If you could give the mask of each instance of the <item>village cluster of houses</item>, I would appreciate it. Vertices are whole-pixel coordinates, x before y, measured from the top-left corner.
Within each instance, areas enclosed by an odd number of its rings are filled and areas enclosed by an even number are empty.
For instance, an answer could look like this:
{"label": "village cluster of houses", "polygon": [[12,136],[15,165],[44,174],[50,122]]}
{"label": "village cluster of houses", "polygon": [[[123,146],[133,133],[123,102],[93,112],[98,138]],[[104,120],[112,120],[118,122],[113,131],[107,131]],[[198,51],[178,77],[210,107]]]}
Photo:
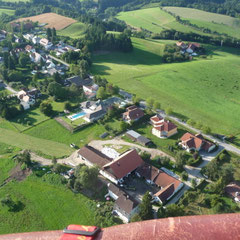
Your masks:
{"label": "village cluster of houses", "polygon": [[198,43],[189,43],[187,44],[182,41],[178,41],[176,44],[177,46],[181,48],[181,52],[182,54],[187,53],[192,56],[196,56],[198,55],[197,52],[200,48],[202,46]]}
{"label": "village cluster of houses", "polygon": [[153,185],[159,189],[156,193],[152,193],[153,201],[157,202],[164,203],[169,200],[172,196],[182,188],[183,184],[180,180],[168,174],[162,170],[156,168],[144,162],[135,149],[127,151],[114,159],[107,156],[101,152],[89,146],[85,146],[78,151],[78,156],[87,166],[91,167],[95,165],[99,167],[101,175],[105,177],[109,181],[108,188],[108,196],[112,197],[115,201],[114,210],[124,222],[129,222],[132,215],[138,211],[138,202],[132,197],[121,187],[127,177],[131,174],[144,179],[148,184]]}
{"label": "village cluster of houses", "polygon": [[[193,151],[198,151],[202,150],[207,152],[211,152],[216,146],[215,144],[207,140],[200,134],[194,135],[190,133],[185,133],[180,139],[179,145],[188,152]],[[150,122],[153,127],[152,130],[152,134],[159,138],[168,138],[177,134],[178,132],[177,126],[172,122],[163,118],[158,114],[150,118]],[[138,107],[134,106],[131,106],[127,108],[125,113],[123,113],[123,120],[129,123],[133,121],[137,121],[144,116],[144,111]],[[151,140],[148,139],[143,136],[132,130],[130,130],[125,134],[133,140],[141,144],[146,146],[151,144]]]}

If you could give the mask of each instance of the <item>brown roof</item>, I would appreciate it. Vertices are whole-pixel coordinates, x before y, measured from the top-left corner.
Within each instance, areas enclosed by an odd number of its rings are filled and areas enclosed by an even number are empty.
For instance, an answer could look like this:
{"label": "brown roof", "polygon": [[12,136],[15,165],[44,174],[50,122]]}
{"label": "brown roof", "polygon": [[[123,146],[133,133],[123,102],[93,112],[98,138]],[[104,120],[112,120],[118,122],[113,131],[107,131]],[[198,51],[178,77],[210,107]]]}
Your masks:
{"label": "brown roof", "polygon": [[236,181],[237,182],[233,182],[227,185],[224,190],[225,190],[226,193],[230,196],[234,198],[237,197],[240,201],[240,196],[237,196],[235,195],[237,191],[238,192],[240,193],[240,182]]}
{"label": "brown roof", "polygon": [[155,167],[146,163],[137,169],[137,173],[138,173],[143,177],[148,180],[154,181],[154,180],[157,176],[159,173],[159,169],[158,169]]}
{"label": "brown roof", "polygon": [[119,197],[121,195],[126,193],[123,191],[117,186],[111,183],[108,184],[108,189],[117,196]]}
{"label": "brown roof", "polygon": [[160,123],[162,124],[156,127],[154,128],[157,129],[157,130],[162,132],[163,131],[168,132],[178,127],[173,123],[169,121],[164,120],[164,122]]}
{"label": "brown roof", "polygon": [[156,115],[154,116],[149,119],[153,122],[158,122],[164,119],[159,115]]}
{"label": "brown roof", "polygon": [[173,182],[172,184],[171,184],[164,188],[160,190],[160,191],[153,195],[157,196],[163,203],[174,193],[175,190]]}
{"label": "brown roof", "polygon": [[104,168],[107,171],[118,179],[120,179],[127,175],[129,173],[133,171],[144,163],[142,159],[138,154],[136,150],[134,149],[135,150],[131,150],[119,156],[118,158],[111,162],[105,165]]}
{"label": "brown roof", "polygon": [[132,106],[127,108],[127,112],[124,113],[124,116],[128,117],[129,119],[134,120],[138,119],[144,116],[144,114],[143,110],[140,110],[142,109],[135,107],[137,106]]}
{"label": "brown roof", "polygon": [[181,141],[189,148],[197,148],[195,149],[201,148],[206,151],[208,151],[210,147],[214,145],[214,144],[204,139],[204,137],[200,134],[198,134],[194,135],[190,133],[186,133],[182,136]]}
{"label": "brown roof", "polygon": [[181,183],[182,182],[164,172],[160,170],[159,169],[159,173],[158,175],[154,181],[157,185],[162,187],[163,188],[164,188],[170,185],[170,184],[174,184],[174,188],[176,189]]}
{"label": "brown roof", "polygon": [[109,163],[112,160],[100,152],[93,148],[89,146],[84,146],[86,147],[82,147],[78,152],[79,156],[80,155],[92,163],[95,164],[101,168],[105,165]]}
{"label": "brown roof", "polygon": [[190,133],[186,133],[182,136],[181,141],[183,142],[190,148],[195,148],[197,149],[201,147],[203,143],[203,140],[201,138],[197,137]]}
{"label": "brown roof", "polygon": [[130,214],[132,210],[136,207],[137,207],[138,203],[132,198],[130,196],[124,195],[120,195],[118,199],[117,199],[115,203],[120,209],[129,214]]}

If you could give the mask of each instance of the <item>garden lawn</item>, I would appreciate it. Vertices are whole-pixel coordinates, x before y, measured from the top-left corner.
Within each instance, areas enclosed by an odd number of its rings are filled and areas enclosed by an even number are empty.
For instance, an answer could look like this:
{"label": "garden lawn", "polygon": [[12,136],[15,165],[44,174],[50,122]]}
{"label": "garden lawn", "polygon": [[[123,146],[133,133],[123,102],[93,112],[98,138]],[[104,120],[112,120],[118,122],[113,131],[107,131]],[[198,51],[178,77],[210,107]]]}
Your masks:
{"label": "garden lawn", "polygon": [[138,29],[142,29],[140,28],[146,29],[154,33],[159,33],[165,29],[174,29],[178,31],[185,32],[194,32],[200,34],[205,34],[193,28],[192,27],[181,24],[176,21],[175,18],[168,13],[162,10],[158,7],[154,7],[156,8],[149,8],[132,11],[120,12],[117,16],[117,18],[121,20],[126,22],[126,24],[127,24]]}
{"label": "garden lawn", "polygon": [[35,108],[37,109],[30,109],[25,111],[20,115],[13,119],[9,121],[4,120],[0,120],[0,128],[4,128],[11,129],[17,131],[22,132],[27,129],[33,127],[31,126],[36,125],[38,124],[49,119],[50,118],[44,115],[44,114],[40,112],[39,108]]}
{"label": "garden lawn", "polygon": [[6,207],[0,206],[0,234],[19,232],[25,232],[49,230],[58,230],[63,228],[70,224],[95,225],[94,218],[94,210],[89,203],[90,200],[81,194],[75,194],[62,185],[52,184],[47,181],[43,181],[42,178],[33,175],[21,182],[11,182],[0,189],[0,195],[2,196],[10,194],[13,199],[20,201],[23,205],[23,209],[17,212],[9,212]]}
{"label": "garden lawn", "polygon": [[77,23],[74,23],[67,27],[63,29],[58,31],[58,35],[65,36],[73,38],[78,38],[83,37],[84,33],[86,29],[86,25],[85,24],[80,22],[75,22]]}
{"label": "garden lawn", "polygon": [[27,134],[35,137],[49,140],[57,142],[62,143],[68,144],[73,143],[80,147],[95,139],[99,139],[99,136],[105,132],[105,130],[103,126],[99,124],[95,124],[84,127],[80,130],[75,133],[71,133],[61,125],[53,119],[50,120],[39,125],[24,132]]}
{"label": "garden lawn", "polygon": [[169,146],[171,146],[174,148],[176,148],[176,144],[179,139],[187,132],[186,130],[181,128],[182,127],[178,127],[178,133],[166,139],[162,139],[152,134],[152,130],[153,126],[151,125],[142,124],[137,126],[133,129],[136,131],[140,134],[146,137],[152,141],[159,149],[169,154],[169,155],[176,156],[169,150]]}
{"label": "garden lawn", "polygon": [[[66,144],[62,144],[54,141],[46,140],[31,136],[21,133],[16,132],[6,129],[0,128],[0,142],[2,142],[19,148],[32,150],[32,151],[50,156],[60,157],[67,156],[71,154],[73,150],[68,146]],[[58,131],[54,129],[53,128],[51,132],[53,132]]]}
{"label": "garden lawn", "polygon": [[157,41],[137,39],[133,38],[134,51],[130,53],[125,53],[113,52],[106,54],[94,56],[93,63],[92,72],[107,78],[107,80],[132,93],[136,94],[141,98],[146,99],[150,97],[161,103],[162,108],[171,107],[174,111],[183,115],[211,128],[213,132],[227,134],[238,134],[240,131],[240,124],[239,120],[240,110],[240,96],[239,92],[240,82],[240,57],[239,59],[240,52],[238,49],[220,48],[219,49],[212,47],[213,51],[211,56],[206,59],[196,59],[192,61],[182,63],[162,64],[161,56],[165,41]]}

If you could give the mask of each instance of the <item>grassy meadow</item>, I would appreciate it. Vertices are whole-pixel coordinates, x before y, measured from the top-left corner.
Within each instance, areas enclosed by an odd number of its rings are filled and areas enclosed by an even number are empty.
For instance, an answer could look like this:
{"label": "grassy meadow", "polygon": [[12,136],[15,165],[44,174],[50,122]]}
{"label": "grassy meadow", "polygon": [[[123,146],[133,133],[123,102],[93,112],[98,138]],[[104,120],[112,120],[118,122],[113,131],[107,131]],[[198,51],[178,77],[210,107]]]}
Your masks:
{"label": "grassy meadow", "polygon": [[15,10],[9,9],[0,8],[0,15],[4,13],[5,14],[10,15],[14,15],[15,14]]}
{"label": "grassy meadow", "polygon": [[207,12],[205,11],[190,8],[176,7],[164,7],[164,9],[175,14],[179,16],[183,19],[188,20],[193,24],[195,24],[200,27],[208,28],[213,31],[217,31],[216,32],[228,34],[230,36],[236,37],[240,38],[240,33],[239,29],[240,25],[240,19],[239,19],[225,15]]}
{"label": "grassy meadow", "polygon": [[38,153],[40,152],[41,153],[49,156],[62,157],[68,155],[70,155],[73,151],[68,145],[48,140],[42,139],[25,134],[2,128],[0,128],[0,142],[1,142],[20,148],[25,149],[29,149]]}
{"label": "grassy meadow", "polygon": [[63,36],[65,36],[73,38],[78,38],[82,37],[86,28],[86,25],[85,24],[80,22],[75,22],[77,23],[74,23],[67,27],[63,29],[58,31],[58,35]]}
{"label": "grassy meadow", "polygon": [[91,125],[84,128],[77,132],[72,134],[66,129],[54,120],[52,119],[26,131],[25,130],[25,134],[34,137],[39,138],[42,142],[45,139],[49,141],[54,142],[57,144],[65,144],[69,145],[70,143],[74,143],[78,146],[80,147],[86,144],[92,140],[94,139],[98,139],[101,134],[105,132],[105,131],[104,127],[98,124]]}
{"label": "grassy meadow", "polygon": [[174,29],[183,32],[193,32],[201,34],[203,34],[203,33],[191,27],[182,25],[175,20],[175,18],[168,13],[162,10],[158,7],[154,7],[156,8],[150,8],[137,10],[133,11],[121,12],[117,15],[117,18],[121,20],[126,22],[129,25],[138,29],[143,28],[148,30],[154,33],[160,33],[162,30],[167,29]]}
{"label": "grassy meadow", "polygon": [[[42,178],[33,175],[21,182],[11,182],[0,189],[0,195],[4,196],[9,193],[13,199],[21,202],[19,211],[13,212],[8,211],[7,208],[0,205],[0,234],[19,232],[25,232],[47,230],[55,230],[62,229],[68,225],[73,223],[76,224],[94,225],[94,211],[89,202],[90,200],[81,194],[75,194],[68,189],[64,185],[53,183],[46,178],[45,178],[44,182]],[[54,175],[56,179],[58,175]]]}
{"label": "grassy meadow", "polygon": [[158,41],[137,39],[133,38],[134,51],[130,53],[125,53],[113,52],[106,54],[94,56],[94,63],[92,69],[93,73],[106,77],[107,80],[132,93],[144,99],[151,97],[158,100],[161,104],[163,108],[171,107],[174,111],[194,120],[201,123],[206,126],[210,126],[213,131],[219,133],[238,134],[240,130],[239,118],[240,110],[239,80],[240,76],[239,66],[240,66],[239,50],[225,48],[217,49],[212,47],[212,55],[205,59],[196,59],[192,61],[182,63],[162,64],[161,54],[165,43],[174,41]]}

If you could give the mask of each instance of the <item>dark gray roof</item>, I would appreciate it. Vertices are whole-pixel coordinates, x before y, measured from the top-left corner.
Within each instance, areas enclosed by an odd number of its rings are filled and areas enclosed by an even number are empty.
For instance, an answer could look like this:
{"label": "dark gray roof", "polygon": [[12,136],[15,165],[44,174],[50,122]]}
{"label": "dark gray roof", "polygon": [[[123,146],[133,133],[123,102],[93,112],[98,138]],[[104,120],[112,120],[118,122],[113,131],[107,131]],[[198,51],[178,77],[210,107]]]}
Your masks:
{"label": "dark gray roof", "polygon": [[88,78],[84,80],[79,76],[75,76],[71,77],[66,79],[66,80],[71,83],[75,84],[79,87],[84,86],[82,85],[86,85],[87,86],[92,84],[92,80],[89,78]]}
{"label": "dark gray roof", "polygon": [[137,140],[139,142],[146,145],[147,144],[152,143],[150,142],[152,141],[147,138],[141,135],[141,136],[138,137]]}

